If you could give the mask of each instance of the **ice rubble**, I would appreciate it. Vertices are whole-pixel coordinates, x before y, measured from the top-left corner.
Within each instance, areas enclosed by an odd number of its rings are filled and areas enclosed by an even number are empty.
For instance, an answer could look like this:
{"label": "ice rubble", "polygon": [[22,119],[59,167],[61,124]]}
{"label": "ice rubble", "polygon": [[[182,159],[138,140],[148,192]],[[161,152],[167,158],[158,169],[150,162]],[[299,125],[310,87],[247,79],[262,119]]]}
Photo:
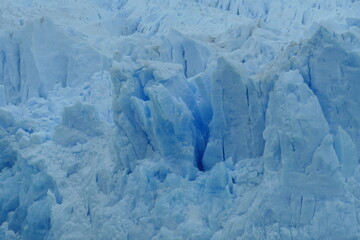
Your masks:
{"label": "ice rubble", "polygon": [[358,1],[236,1],[231,0],[125,1],[6,1],[1,2],[0,66],[0,239],[197,239],[360,239],[359,219],[360,209],[360,168],[358,164],[360,147],[359,117],[360,35],[358,13],[360,6]]}

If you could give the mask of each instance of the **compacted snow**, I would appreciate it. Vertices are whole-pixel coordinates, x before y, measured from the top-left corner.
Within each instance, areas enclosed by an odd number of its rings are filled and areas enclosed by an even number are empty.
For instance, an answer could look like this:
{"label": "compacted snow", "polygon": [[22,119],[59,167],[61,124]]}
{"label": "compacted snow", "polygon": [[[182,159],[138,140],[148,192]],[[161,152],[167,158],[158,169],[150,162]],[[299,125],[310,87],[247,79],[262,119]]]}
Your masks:
{"label": "compacted snow", "polygon": [[116,0],[0,0],[0,239],[125,240],[195,240],[360,239],[360,16],[360,1],[350,0]]}

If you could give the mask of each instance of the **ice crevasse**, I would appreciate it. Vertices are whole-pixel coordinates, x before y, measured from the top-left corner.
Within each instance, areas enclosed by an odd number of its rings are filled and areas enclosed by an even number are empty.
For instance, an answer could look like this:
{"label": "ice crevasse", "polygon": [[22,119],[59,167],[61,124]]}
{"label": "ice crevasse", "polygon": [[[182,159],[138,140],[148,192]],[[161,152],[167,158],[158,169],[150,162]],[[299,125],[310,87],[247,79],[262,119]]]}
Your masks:
{"label": "ice crevasse", "polygon": [[360,169],[359,164],[360,136],[360,20],[357,15],[360,5],[359,1],[247,1],[226,0],[130,1],[5,1],[0,6],[0,239],[98,239],[169,240],[173,239],[212,240],[235,239],[360,239]]}

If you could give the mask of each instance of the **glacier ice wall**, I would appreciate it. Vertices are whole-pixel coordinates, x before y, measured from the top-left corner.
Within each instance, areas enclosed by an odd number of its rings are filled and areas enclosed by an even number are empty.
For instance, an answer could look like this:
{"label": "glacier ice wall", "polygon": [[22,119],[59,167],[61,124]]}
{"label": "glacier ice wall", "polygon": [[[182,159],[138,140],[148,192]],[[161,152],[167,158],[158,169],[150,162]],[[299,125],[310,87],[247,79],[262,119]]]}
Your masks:
{"label": "glacier ice wall", "polygon": [[360,141],[359,116],[360,38],[359,1],[247,1],[227,0],[125,1],[121,0],[17,1],[3,0],[0,6],[0,239],[167,239],[219,240],[228,239],[360,239],[360,172],[359,161]]}
{"label": "glacier ice wall", "polygon": [[1,193],[0,202],[0,221],[2,225],[6,224],[6,228],[12,232],[9,236],[2,227],[0,234],[1,238],[6,239],[15,239],[20,236],[25,239],[43,239],[47,234],[51,227],[51,204],[61,204],[63,198],[58,189],[56,183],[52,177],[47,174],[45,168],[40,164],[31,164],[29,160],[19,155],[15,145],[16,139],[15,132],[23,131],[24,127],[21,123],[15,121],[10,112],[1,109],[0,123],[1,121],[1,136],[0,143],[1,153],[0,176],[2,184],[0,189]]}
{"label": "glacier ice wall", "polygon": [[92,74],[111,65],[108,59],[89,46],[75,41],[66,35],[57,28],[50,19],[44,17],[31,23],[18,32],[9,34],[3,33],[1,39],[2,56],[1,64],[2,68],[0,84],[5,86],[5,94],[6,102],[16,104],[23,102],[33,97],[38,97],[47,98],[49,90],[50,92],[57,83],[63,87],[70,86],[75,86],[83,83],[86,79],[91,78]]}

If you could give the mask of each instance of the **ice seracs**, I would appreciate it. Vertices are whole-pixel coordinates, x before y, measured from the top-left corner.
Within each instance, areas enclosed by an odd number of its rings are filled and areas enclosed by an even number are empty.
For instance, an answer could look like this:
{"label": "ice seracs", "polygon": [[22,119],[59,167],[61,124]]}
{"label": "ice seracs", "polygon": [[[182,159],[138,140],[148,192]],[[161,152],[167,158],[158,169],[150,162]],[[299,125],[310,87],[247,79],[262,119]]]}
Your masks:
{"label": "ice seracs", "polygon": [[2,46],[2,79],[1,83],[5,86],[6,102],[14,104],[26,101],[33,97],[38,97],[47,98],[49,91],[53,90],[56,84],[60,84],[63,87],[69,86],[70,87],[80,86],[96,72],[110,66],[110,61],[91,46],[80,42],[73,39],[62,31],[48,18],[43,17],[29,24],[14,34],[6,35],[1,37],[4,43]]}
{"label": "ice seracs", "polygon": [[230,239],[356,239],[360,237],[358,218],[360,210],[359,123],[360,32],[358,16],[360,1],[230,1],[226,0],[102,1],[4,1],[0,3],[0,183],[0,239],[171,239],[217,240]]}

